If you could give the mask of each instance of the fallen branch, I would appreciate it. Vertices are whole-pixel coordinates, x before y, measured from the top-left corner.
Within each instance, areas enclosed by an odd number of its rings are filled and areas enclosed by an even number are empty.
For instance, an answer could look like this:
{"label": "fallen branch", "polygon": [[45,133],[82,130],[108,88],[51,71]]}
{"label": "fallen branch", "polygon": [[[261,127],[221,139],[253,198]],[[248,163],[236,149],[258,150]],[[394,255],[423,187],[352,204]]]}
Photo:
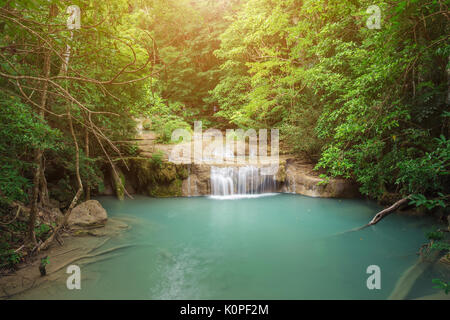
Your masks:
{"label": "fallen branch", "polygon": [[409,200],[411,195],[408,196],[404,198],[403,198],[395,203],[389,207],[384,209],[376,214],[371,221],[367,224],[363,226],[356,228],[337,234],[335,235],[340,235],[351,232],[359,231],[368,227],[376,224],[389,214],[395,211]]}
{"label": "fallen branch", "polygon": [[410,196],[406,196],[408,197],[403,198],[395,203],[389,207],[383,210],[376,214],[372,220],[365,226],[363,227],[366,227],[377,224],[378,222],[386,216],[398,209],[398,208],[404,204],[409,200]]}

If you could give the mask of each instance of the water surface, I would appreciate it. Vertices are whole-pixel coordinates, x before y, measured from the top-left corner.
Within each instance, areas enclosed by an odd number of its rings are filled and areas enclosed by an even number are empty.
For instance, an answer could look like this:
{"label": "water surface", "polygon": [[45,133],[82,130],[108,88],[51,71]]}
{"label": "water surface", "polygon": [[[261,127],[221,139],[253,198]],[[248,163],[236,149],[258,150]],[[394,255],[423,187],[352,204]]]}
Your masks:
{"label": "water surface", "polygon": [[[401,274],[416,261],[418,248],[425,242],[424,232],[430,229],[432,221],[426,219],[392,215],[373,227],[356,232],[339,234],[344,231],[366,224],[381,207],[372,203],[360,200],[321,199],[289,194],[278,194],[267,196],[228,200],[206,197],[161,199],[138,197],[133,200],[119,201],[111,197],[98,198],[111,217],[127,217],[133,228],[109,245],[136,244],[113,258],[82,268],[82,290],[68,291],[64,284],[55,285],[50,288],[31,291],[24,298],[88,299],[384,299],[388,297]],[[370,264],[381,267],[381,290],[367,290],[366,281],[369,276],[365,271]],[[410,298],[418,297],[436,292],[430,278],[413,288]]]}

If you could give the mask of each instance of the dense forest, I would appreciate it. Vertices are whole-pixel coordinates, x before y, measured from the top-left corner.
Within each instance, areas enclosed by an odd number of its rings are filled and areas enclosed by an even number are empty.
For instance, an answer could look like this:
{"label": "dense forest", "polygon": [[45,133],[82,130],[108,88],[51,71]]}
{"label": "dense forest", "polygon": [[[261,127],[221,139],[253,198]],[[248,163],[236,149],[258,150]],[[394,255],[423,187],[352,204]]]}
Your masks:
{"label": "dense forest", "polygon": [[[39,221],[38,212],[50,208],[55,200],[65,203],[66,217],[78,202],[93,196],[102,190],[105,169],[118,159],[136,154],[135,146],[122,142],[132,139],[136,131],[136,118],[151,118],[150,129],[158,133],[161,142],[168,143],[174,128],[193,128],[193,122],[201,120],[206,128],[279,128],[281,137],[282,152],[295,154],[312,162],[323,178],[340,177],[357,181],[361,194],[389,205],[405,196],[421,210],[446,210],[449,200],[450,134],[450,51],[448,2],[436,0],[367,1],[363,0],[50,0],[1,0],[0,8],[0,238],[0,266],[12,265],[22,260],[26,250],[15,250],[25,246],[30,253],[44,249],[63,226],[65,221],[48,225]],[[374,4],[380,9],[379,27],[369,28],[373,13],[366,10]],[[67,19],[77,15],[72,5],[80,7],[80,26],[67,27]],[[16,218],[21,210],[29,210],[28,222]]]}

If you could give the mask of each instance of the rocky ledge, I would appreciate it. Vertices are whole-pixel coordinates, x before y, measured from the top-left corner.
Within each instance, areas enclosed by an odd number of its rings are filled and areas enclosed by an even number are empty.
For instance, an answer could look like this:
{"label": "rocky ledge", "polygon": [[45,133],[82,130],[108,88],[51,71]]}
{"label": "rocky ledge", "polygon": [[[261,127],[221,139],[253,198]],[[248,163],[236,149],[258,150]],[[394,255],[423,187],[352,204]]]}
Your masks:
{"label": "rocky ledge", "polygon": [[[211,194],[211,166],[238,166],[232,163],[220,164],[174,164],[169,161],[169,156],[175,145],[157,143],[157,137],[153,132],[143,130],[132,143],[138,144],[139,156],[126,158],[125,162],[117,161],[115,167],[110,170],[106,177],[104,195],[115,195],[122,200],[126,194],[141,194],[156,197],[202,196]],[[340,198],[351,198],[359,196],[358,187],[353,181],[342,179],[322,179],[311,163],[302,160],[293,155],[280,155],[278,171],[274,178],[278,187],[278,192],[295,193],[315,197]]]}

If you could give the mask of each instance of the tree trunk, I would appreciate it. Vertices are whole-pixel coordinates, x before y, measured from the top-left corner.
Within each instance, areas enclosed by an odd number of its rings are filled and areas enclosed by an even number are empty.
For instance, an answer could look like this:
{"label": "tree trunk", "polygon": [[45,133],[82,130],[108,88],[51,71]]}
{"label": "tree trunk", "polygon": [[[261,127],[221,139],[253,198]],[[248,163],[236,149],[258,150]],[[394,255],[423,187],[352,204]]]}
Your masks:
{"label": "tree trunk", "polygon": [[[34,161],[36,165],[33,180],[32,200],[28,228],[28,234],[29,240],[36,245],[36,239],[34,229],[37,217],[38,207],[38,201],[40,190],[41,174],[44,175],[43,164],[43,150],[39,148],[35,151]],[[38,113],[41,120],[45,121],[45,112],[48,94],[48,81],[44,81],[42,87],[42,92],[40,106]],[[49,78],[51,69],[51,48],[44,48],[45,53],[44,54],[43,78],[47,80]],[[54,18],[58,12],[56,4],[51,4],[49,8],[49,19]],[[51,27],[49,27],[49,32],[51,32]]]}
{"label": "tree trunk", "polygon": [[83,192],[83,186],[80,174],[79,166],[80,162],[79,151],[79,147],[73,127],[72,118],[69,107],[68,106],[67,110],[69,121],[69,126],[70,130],[74,143],[76,154],[75,153],[76,176],[77,181],[78,185],[78,189],[69,207],[66,212],[62,222],[56,227],[50,237],[45,240],[37,249],[38,252],[47,249],[48,247],[53,241],[57,236],[60,230],[66,225],[71,214],[73,209],[78,202]]}
{"label": "tree trunk", "polygon": [[45,164],[44,166],[45,159],[42,159],[41,165],[40,180],[40,189],[39,200],[43,208],[44,207],[48,207],[49,205],[49,196],[47,182],[45,175]]}
{"label": "tree trunk", "polygon": [[[87,126],[85,129],[85,153],[87,158],[89,158],[90,153],[89,146],[89,132]],[[90,200],[91,194],[90,196],[91,191],[89,183],[89,180],[86,184],[85,201]]]}
{"label": "tree trunk", "polygon": [[[38,209],[38,199],[40,192],[40,188],[41,176],[44,172],[42,166],[43,150],[39,148],[35,151],[34,161],[36,166],[33,181],[32,198],[30,214],[28,227],[28,231],[29,239],[32,243],[36,244],[36,239],[34,230],[36,222]],[[48,82],[44,80],[42,91],[41,99],[40,103],[39,116],[42,121],[46,120],[45,119],[45,110],[47,99],[48,86]],[[45,79],[48,79],[50,74],[50,51],[46,50],[44,58],[44,63],[43,72]]]}

